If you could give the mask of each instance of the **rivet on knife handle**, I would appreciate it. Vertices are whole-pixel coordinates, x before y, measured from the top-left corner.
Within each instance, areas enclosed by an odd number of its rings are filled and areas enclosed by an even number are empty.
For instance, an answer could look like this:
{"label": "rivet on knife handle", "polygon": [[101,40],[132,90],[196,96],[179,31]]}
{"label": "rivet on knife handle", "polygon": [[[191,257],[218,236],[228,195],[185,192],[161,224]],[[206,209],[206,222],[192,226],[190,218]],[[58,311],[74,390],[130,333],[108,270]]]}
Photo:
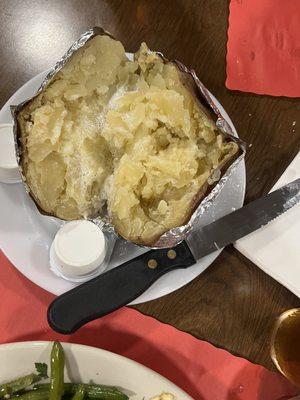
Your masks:
{"label": "rivet on knife handle", "polygon": [[172,250],[168,249],[152,250],[137,257],[95,278],[56,298],[49,307],[48,312],[48,321],[50,326],[56,331],[60,333],[67,334],[75,332],[78,328],[90,321],[103,316],[131,302],[141,294],[163,275],[171,270],[179,268],[187,268],[196,262],[186,243],[184,241]]}

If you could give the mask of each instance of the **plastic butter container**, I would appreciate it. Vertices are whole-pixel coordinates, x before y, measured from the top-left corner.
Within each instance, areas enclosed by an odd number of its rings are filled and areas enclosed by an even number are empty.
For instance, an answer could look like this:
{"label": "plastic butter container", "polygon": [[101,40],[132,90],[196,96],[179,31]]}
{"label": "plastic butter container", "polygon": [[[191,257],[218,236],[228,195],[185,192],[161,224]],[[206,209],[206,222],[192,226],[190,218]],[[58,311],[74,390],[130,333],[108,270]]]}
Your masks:
{"label": "plastic butter container", "polygon": [[104,234],[100,228],[91,221],[83,220],[75,220],[67,223],[57,232],[50,249],[50,268],[55,274],[67,280],[77,282],[83,282],[92,278],[98,275],[104,271],[108,265],[114,246],[116,239],[115,235],[111,234]]}
{"label": "plastic butter container", "polygon": [[14,141],[13,130],[13,124],[0,124],[0,182],[5,183],[16,183],[21,182],[21,177],[16,158]]}

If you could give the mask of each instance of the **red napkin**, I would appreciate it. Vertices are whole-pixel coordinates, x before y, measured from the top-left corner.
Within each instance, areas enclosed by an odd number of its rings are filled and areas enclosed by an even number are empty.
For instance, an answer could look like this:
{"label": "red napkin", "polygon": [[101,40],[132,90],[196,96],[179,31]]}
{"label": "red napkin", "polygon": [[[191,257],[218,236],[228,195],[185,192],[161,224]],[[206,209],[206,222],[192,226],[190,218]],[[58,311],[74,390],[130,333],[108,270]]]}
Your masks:
{"label": "red napkin", "polygon": [[54,296],[36,286],[21,275],[0,252],[0,343],[33,340],[57,340],[84,344],[106,349],[133,359],[151,368],[175,383],[197,400],[276,400],[288,398],[296,393],[295,389],[282,377],[244,359],[236,357],[225,351],[217,348],[206,342],[199,340],[168,325],[161,323],[130,308],[124,308],[108,316],[87,325],[71,336],[58,335],[49,329],[46,320],[46,312],[47,306]]}
{"label": "red napkin", "polygon": [[277,96],[300,97],[300,0],[231,0],[229,22],[227,52],[227,75],[226,86],[230,89]]}

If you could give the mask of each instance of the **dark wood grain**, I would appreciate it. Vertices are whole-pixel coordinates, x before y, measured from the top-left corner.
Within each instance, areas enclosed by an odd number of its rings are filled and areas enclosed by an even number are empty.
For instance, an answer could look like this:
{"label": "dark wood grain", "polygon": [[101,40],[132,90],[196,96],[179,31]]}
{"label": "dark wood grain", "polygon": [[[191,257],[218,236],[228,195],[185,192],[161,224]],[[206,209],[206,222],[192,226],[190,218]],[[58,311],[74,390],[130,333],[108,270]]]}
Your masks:
{"label": "dark wood grain", "polygon": [[[228,4],[227,0],[126,0],[122,1],[112,0],[63,0],[1,0],[0,5],[0,49],[1,53],[0,72],[0,107],[24,83],[36,74],[49,67],[58,59],[78,36],[88,28],[95,25],[103,26],[121,40],[128,51],[136,50],[141,41],[146,41],[150,48],[161,51],[169,58],[176,58],[195,69],[203,82],[221,102],[231,117],[241,137],[251,145],[246,158],[247,172],[247,188],[246,201],[250,201],[268,191],[300,148],[300,99],[276,98],[228,91],[225,87],[225,59],[227,34]],[[291,293],[262,272],[258,268],[232,248],[228,248],[204,273],[184,288],[158,300],[136,307],[141,311],[246,358],[272,368],[268,350],[270,329],[277,315],[286,309],[300,305],[300,301]]]}

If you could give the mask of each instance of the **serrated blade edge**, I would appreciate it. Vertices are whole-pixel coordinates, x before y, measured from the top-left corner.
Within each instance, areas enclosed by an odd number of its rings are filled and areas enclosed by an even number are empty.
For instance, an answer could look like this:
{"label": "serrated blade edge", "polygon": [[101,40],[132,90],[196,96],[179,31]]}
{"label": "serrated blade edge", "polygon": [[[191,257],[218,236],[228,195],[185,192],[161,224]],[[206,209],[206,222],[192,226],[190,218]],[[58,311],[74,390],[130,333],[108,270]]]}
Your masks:
{"label": "serrated blade edge", "polygon": [[186,240],[192,253],[197,260],[244,237],[256,230],[264,226],[283,213],[291,208],[300,201],[300,178],[260,198],[249,203],[243,207],[191,233]]}

